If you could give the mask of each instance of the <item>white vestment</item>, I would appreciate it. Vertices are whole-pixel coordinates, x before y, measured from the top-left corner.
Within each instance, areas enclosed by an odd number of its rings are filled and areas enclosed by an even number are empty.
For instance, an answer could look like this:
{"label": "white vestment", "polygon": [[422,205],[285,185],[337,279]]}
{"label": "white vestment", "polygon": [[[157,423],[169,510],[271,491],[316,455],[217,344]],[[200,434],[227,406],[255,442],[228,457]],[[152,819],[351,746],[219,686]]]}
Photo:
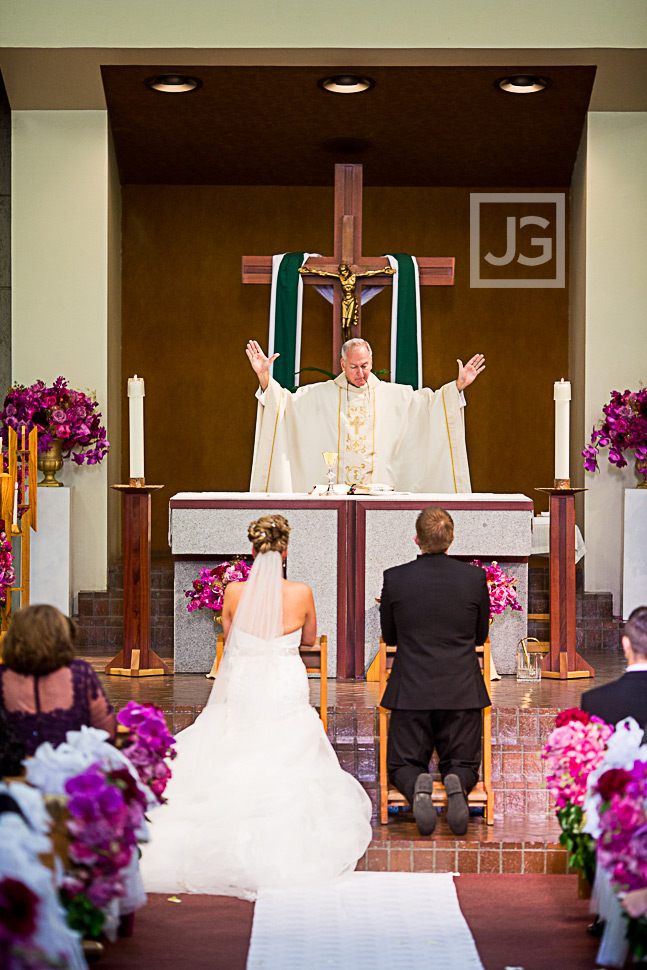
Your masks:
{"label": "white vestment", "polygon": [[381,381],[370,373],[367,386],[357,388],[350,384],[343,373],[334,380],[305,386],[292,393],[284,389],[272,378],[259,400],[250,491],[262,492],[310,492],[314,486],[328,481],[321,452],[336,452],[339,456],[336,479],[340,484],[388,485],[399,491],[450,493],[471,492],[464,432],[462,397],[454,381],[435,391],[425,388],[415,391],[409,386]]}

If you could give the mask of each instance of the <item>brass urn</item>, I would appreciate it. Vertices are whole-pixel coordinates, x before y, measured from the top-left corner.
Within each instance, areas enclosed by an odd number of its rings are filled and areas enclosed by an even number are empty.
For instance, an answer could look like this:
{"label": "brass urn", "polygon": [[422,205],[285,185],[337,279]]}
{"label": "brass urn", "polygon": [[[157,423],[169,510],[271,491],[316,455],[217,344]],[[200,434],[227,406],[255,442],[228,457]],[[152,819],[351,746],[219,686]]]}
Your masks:
{"label": "brass urn", "polygon": [[38,484],[39,486],[56,487],[63,487],[63,483],[57,480],[55,476],[57,472],[61,470],[63,466],[62,449],[62,443],[60,439],[55,439],[51,447],[39,454],[37,464],[39,470],[43,472],[44,477]]}

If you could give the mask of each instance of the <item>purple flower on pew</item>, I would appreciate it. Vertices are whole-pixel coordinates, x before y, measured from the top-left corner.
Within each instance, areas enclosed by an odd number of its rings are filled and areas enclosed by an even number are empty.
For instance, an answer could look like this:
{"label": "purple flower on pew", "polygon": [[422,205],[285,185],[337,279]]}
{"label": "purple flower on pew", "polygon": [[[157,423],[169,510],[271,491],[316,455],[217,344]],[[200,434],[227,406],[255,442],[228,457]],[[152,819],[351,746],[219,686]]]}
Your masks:
{"label": "purple flower on pew", "polygon": [[175,739],[167,729],[163,711],[152,704],[139,704],[131,700],[117,715],[117,721],[129,730],[128,738],[121,750],[129,759],[136,770],[142,783],[149,787],[160,803],[164,802],[163,793],[171,776],[171,770],[166,762],[171,760],[177,755],[174,749]]}

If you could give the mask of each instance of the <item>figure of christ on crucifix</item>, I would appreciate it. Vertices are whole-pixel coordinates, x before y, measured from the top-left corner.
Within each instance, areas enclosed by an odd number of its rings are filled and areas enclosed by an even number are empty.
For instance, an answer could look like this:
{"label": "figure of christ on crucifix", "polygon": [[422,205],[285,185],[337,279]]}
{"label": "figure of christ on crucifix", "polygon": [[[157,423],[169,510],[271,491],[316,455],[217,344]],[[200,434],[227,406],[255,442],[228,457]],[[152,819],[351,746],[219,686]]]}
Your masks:
{"label": "figure of christ on crucifix", "polygon": [[[465,365],[458,359],[458,378],[437,390],[378,380],[372,372],[371,346],[361,338],[361,276],[373,276],[373,285],[391,286],[396,278],[383,257],[362,257],[362,165],[335,165],[334,255],[330,257],[310,256],[301,268],[303,283],[314,284],[320,276],[336,276],[342,285],[334,287],[333,320],[333,369],[342,368],[337,379],[299,387],[294,394],[271,377],[271,366],[280,354],[271,349],[267,357],[256,339],[247,343],[247,355],[259,381],[257,420],[250,491],[306,493],[327,480],[322,452],[338,453],[337,482],[341,488],[357,485],[411,492],[470,493],[471,487],[464,432],[464,390],[485,369],[485,356],[476,353]],[[417,257],[420,285],[454,285],[454,261],[451,257]],[[272,282],[272,256],[243,256],[242,282],[259,284]],[[342,324],[348,321],[354,330],[353,339],[342,341]],[[291,385],[293,372],[300,369],[290,354],[288,370]]]}
{"label": "figure of christ on crucifix", "polygon": [[356,296],[356,283],[358,277],[368,277],[385,274],[393,275],[396,271],[388,265],[381,269],[351,272],[351,268],[345,263],[339,265],[337,273],[320,269],[306,264],[298,270],[300,274],[314,274],[325,277],[331,277],[339,279],[343,294],[341,302],[341,314],[342,340],[346,343],[352,336],[351,326],[357,326],[359,321],[359,306]]}

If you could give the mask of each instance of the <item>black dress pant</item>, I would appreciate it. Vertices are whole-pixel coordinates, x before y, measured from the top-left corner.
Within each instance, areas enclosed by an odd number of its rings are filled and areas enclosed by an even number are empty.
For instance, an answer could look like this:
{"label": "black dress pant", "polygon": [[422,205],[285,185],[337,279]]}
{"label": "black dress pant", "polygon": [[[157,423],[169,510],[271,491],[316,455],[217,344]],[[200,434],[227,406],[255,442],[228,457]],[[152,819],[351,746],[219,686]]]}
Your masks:
{"label": "black dress pant", "polygon": [[452,772],[458,776],[466,793],[470,792],[478,780],[481,757],[482,731],[482,709],[446,710],[396,710],[391,712],[387,746],[387,769],[389,781],[412,803],[415,783],[419,774],[428,772],[431,758],[435,747],[438,754],[440,775],[443,779]]}

